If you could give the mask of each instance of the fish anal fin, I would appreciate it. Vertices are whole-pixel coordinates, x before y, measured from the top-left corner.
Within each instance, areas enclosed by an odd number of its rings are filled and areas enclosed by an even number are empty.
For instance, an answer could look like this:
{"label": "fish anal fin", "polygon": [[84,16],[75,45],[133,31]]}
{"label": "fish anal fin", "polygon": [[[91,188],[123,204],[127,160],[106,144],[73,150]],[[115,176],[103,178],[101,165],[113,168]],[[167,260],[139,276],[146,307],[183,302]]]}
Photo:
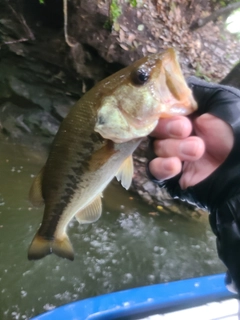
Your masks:
{"label": "fish anal fin", "polygon": [[74,254],[72,246],[67,235],[65,235],[63,239],[59,240],[58,239],[50,240],[47,239],[41,236],[37,233],[34,238],[29,248],[28,253],[28,259],[31,260],[38,260],[52,253],[54,253],[60,257],[65,258],[70,260],[74,260]]}
{"label": "fish anal fin", "polygon": [[118,171],[116,175],[117,180],[120,181],[123,187],[128,190],[131,184],[134,171],[134,168],[132,155],[130,155],[122,164]]}
{"label": "fish anal fin", "polygon": [[35,177],[30,189],[29,194],[29,199],[32,204],[37,207],[40,207],[44,204],[44,200],[42,196],[42,180],[44,171],[44,167],[43,167],[36,177]]}
{"label": "fish anal fin", "polygon": [[75,217],[80,224],[92,223],[98,220],[100,217],[102,213],[102,207],[101,194],[100,194],[85,208],[84,209],[79,211],[75,216]]}

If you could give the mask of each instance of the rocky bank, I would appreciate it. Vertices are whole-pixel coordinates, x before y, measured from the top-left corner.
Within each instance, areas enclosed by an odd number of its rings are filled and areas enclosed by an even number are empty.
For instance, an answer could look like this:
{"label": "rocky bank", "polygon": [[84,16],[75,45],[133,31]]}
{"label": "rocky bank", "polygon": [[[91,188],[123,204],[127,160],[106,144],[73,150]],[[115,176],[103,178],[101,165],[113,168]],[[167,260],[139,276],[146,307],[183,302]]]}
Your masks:
{"label": "rocky bank", "polygon": [[[225,77],[231,67],[239,60],[240,48],[238,39],[226,32],[222,21],[212,22],[202,28],[191,32],[189,27],[194,20],[211,12],[214,8],[211,1],[159,1],[142,0],[136,1],[102,1],[70,0],[64,10],[62,0],[45,0],[43,4],[37,0],[20,0],[18,1],[4,1],[0,3],[0,126],[2,139],[8,139],[33,146],[48,148],[62,120],[76,101],[98,81],[145,55],[157,52],[171,46],[175,47],[178,52],[181,65],[185,76],[194,75],[213,81],[219,81]],[[192,216],[198,217],[202,212],[184,204],[174,201],[147,178],[145,173],[147,141],[144,141],[134,155],[135,169],[132,190],[137,193],[146,201],[154,206],[156,210],[170,210]]]}

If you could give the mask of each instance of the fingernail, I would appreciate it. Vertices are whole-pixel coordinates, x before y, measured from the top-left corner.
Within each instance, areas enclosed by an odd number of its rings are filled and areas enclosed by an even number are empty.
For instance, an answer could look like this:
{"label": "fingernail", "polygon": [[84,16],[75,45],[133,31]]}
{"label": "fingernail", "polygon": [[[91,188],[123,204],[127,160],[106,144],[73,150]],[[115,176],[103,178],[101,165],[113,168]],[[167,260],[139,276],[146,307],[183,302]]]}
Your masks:
{"label": "fingernail", "polygon": [[174,137],[181,137],[182,135],[183,130],[184,126],[183,121],[181,120],[172,120],[174,121],[169,122],[166,127],[169,134]]}
{"label": "fingernail", "polygon": [[185,141],[180,144],[180,151],[183,155],[192,156],[196,156],[198,147],[198,144],[194,142],[190,141]]}

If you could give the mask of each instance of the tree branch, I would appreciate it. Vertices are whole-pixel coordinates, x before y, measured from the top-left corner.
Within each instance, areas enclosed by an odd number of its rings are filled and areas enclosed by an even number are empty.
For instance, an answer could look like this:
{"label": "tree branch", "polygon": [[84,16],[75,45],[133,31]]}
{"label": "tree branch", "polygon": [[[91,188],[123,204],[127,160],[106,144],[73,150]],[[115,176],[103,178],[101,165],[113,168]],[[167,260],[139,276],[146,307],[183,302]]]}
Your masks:
{"label": "tree branch", "polygon": [[190,30],[195,30],[202,27],[208,23],[208,22],[216,20],[216,19],[222,15],[227,14],[236,9],[240,8],[240,2],[238,2],[229,5],[216,11],[210,15],[204,18],[200,18],[199,20],[193,22],[190,27]]}
{"label": "tree branch", "polygon": [[17,13],[11,5],[7,2],[7,4],[10,9],[13,13],[16,18],[23,26],[30,40],[35,40],[35,37],[33,33],[27,24],[26,21],[21,13]]}
{"label": "tree branch", "polygon": [[71,42],[69,37],[67,29],[68,27],[68,11],[67,0],[63,0],[63,5],[64,21],[64,32],[65,40],[69,47],[75,47],[76,45],[76,43]]}

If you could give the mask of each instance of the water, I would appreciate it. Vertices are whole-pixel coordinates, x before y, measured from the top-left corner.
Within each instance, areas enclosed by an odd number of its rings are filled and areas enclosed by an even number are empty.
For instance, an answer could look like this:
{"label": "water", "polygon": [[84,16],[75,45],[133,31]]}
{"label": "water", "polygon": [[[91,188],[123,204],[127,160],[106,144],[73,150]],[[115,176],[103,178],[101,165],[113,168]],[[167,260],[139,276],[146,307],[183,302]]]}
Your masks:
{"label": "water", "polygon": [[215,246],[215,239],[205,218],[201,222],[191,221],[176,215],[164,214],[153,216],[149,214],[153,209],[145,204],[139,199],[125,191],[115,183],[110,186],[104,194],[103,205],[103,215],[99,221],[89,226],[79,226],[75,220],[70,225],[68,233],[75,250],[75,259],[73,263],[52,255],[35,262],[26,260],[28,247],[40,223],[42,215],[42,209],[33,208],[28,201],[28,191],[34,176],[40,170],[46,155],[41,151],[15,145],[0,140],[0,320],[21,319],[27,319],[42,312],[63,304],[79,299],[124,289],[191,277],[221,272],[225,269],[217,257]]}

